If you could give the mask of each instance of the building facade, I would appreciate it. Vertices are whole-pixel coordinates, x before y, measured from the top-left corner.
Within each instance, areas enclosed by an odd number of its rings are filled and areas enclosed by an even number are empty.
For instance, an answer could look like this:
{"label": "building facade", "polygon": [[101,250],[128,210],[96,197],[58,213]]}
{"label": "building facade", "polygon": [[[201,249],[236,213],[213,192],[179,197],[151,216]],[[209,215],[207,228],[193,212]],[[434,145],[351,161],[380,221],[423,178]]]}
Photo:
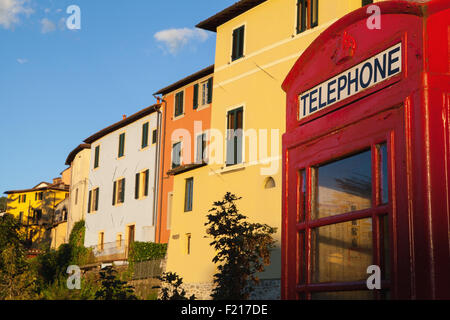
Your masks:
{"label": "building facade", "polygon": [[[85,247],[94,247],[94,253],[99,260],[125,260],[130,244],[135,241],[155,242],[155,229],[158,181],[159,158],[157,156],[159,147],[160,123],[160,105],[156,104],[140,111],[100,131],[88,138],[84,142],[91,145],[91,150],[86,212],[86,220]],[[153,134],[157,135],[155,139],[151,138]]]}
{"label": "building facade", "polygon": [[[343,1],[323,0],[319,1],[311,0],[242,0],[197,25],[200,28],[217,33],[214,78],[213,108],[211,114],[211,129],[214,133],[209,145],[209,165],[196,170],[197,179],[194,183],[194,203],[200,214],[194,219],[172,220],[173,234],[177,228],[178,239],[170,239],[167,269],[179,273],[183,278],[185,283],[206,288],[211,284],[216,268],[212,261],[214,253],[209,244],[211,239],[206,238],[205,229],[206,215],[214,201],[221,200],[228,190],[243,199],[238,202],[238,209],[253,222],[265,223],[279,230],[275,236],[277,244],[272,253],[271,264],[261,276],[262,282],[259,298],[280,298],[281,260],[282,161],[281,135],[285,132],[285,95],[281,87],[282,82],[297,59],[318,35],[339,18],[350,12],[363,6],[367,1],[351,0]],[[189,173],[180,174],[174,184],[174,192],[176,196],[184,194]],[[172,243],[178,241],[178,252],[184,252],[188,242],[191,246],[189,259],[185,254],[170,255]],[[179,197],[174,203],[173,212],[183,212],[185,201]]]}
{"label": "building facade", "polygon": [[30,189],[8,191],[4,193],[8,195],[7,206],[7,213],[18,219],[22,226],[21,230],[24,234],[29,248],[36,248],[48,245],[50,247],[52,240],[52,230],[55,217],[56,208],[60,202],[66,199],[69,195],[69,186],[64,183],[61,178],[55,178],[52,183],[42,182]]}
{"label": "building facade", "polygon": [[85,219],[86,210],[87,206],[88,188],[90,161],[91,152],[89,144],[80,144],[69,154],[66,160],[66,165],[70,166],[71,170],[70,197],[69,195],[69,213],[67,221],[67,232],[66,236],[68,240],[75,223]]}
{"label": "building facade", "polygon": [[[157,237],[156,242],[165,243],[169,241],[172,220],[176,218],[178,226],[178,216],[186,211],[173,210],[175,201],[183,201],[185,193],[174,193],[174,181],[181,173],[190,172],[206,165],[207,141],[207,136],[210,125],[214,66],[210,66],[160,90],[156,94],[162,95],[163,103],[163,121],[161,163],[160,183],[159,214],[157,225]],[[175,230],[175,237],[177,237],[177,230]],[[169,250],[173,249],[173,244]]]}

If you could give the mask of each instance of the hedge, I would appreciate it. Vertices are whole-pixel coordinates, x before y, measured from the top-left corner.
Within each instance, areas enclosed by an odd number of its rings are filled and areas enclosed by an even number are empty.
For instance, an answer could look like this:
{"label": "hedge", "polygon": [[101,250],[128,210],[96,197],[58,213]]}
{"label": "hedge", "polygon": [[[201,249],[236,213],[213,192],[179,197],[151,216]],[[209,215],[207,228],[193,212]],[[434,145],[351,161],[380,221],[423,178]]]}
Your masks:
{"label": "hedge", "polygon": [[158,259],[162,259],[165,257],[167,250],[167,244],[163,244],[148,242],[134,242],[131,246],[128,258],[129,263]]}

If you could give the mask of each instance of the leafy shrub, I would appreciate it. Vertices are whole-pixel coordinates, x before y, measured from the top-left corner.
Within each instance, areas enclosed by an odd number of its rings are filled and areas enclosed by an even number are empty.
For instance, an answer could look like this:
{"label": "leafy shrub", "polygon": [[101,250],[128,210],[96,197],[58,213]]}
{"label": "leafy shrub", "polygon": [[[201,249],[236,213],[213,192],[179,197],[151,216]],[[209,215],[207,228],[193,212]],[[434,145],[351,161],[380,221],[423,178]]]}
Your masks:
{"label": "leafy shrub", "polygon": [[[182,278],[175,273],[169,272],[164,273],[158,278],[163,284],[161,291],[161,298],[158,300],[195,300],[195,295],[193,295],[187,299],[185,290],[181,288],[183,282]],[[159,286],[154,288],[160,288]]]}
{"label": "leafy shrub", "polygon": [[163,244],[148,242],[133,242],[130,248],[128,259],[129,263],[147,261],[147,260],[162,259],[165,257],[167,250],[167,244]]}
{"label": "leafy shrub", "polygon": [[270,264],[270,252],[273,247],[275,242],[272,235],[277,230],[265,224],[253,223],[246,222],[247,217],[239,213],[235,203],[239,198],[233,194],[227,192],[222,201],[215,202],[212,209],[209,212],[206,232],[214,239],[210,244],[216,250],[216,255],[213,259],[214,263],[219,264],[218,267],[219,272],[214,275],[214,282],[216,286],[213,291],[212,298],[219,300],[244,300],[249,298],[252,288],[249,284],[260,282],[255,273],[264,271],[264,265]]}
{"label": "leafy shrub", "polygon": [[139,300],[134,293],[134,288],[126,284],[128,283],[117,278],[117,271],[113,267],[109,266],[103,269],[100,273],[101,286],[95,294],[95,300]]}

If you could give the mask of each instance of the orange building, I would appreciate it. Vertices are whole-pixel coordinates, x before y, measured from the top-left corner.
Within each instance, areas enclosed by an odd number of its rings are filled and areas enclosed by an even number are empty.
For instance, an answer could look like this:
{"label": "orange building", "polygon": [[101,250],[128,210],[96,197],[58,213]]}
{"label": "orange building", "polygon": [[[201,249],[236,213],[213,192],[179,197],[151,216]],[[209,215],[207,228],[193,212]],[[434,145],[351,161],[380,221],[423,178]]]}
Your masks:
{"label": "orange building", "polygon": [[210,128],[211,110],[214,64],[172,84],[158,91],[154,95],[162,95],[163,103],[163,122],[161,154],[160,190],[158,202],[158,218],[156,228],[156,237],[155,242],[162,243],[168,243],[170,234],[173,203],[173,195],[174,176],[206,165],[206,131]]}

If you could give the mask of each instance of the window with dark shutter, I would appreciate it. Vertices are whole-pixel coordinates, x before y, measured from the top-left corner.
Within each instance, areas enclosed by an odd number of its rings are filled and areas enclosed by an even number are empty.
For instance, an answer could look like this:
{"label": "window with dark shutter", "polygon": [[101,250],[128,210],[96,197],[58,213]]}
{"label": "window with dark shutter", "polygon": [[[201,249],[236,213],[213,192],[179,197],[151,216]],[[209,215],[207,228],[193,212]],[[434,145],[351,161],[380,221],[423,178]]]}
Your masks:
{"label": "window with dark shutter", "polygon": [[318,0],[297,0],[297,33],[300,33],[312,28],[318,26],[318,16],[319,4]]}
{"label": "window with dark shutter", "polygon": [[243,127],[243,107],[237,109],[229,111],[227,118],[227,149],[226,165],[228,166],[237,164],[242,162],[243,133],[242,131]]}
{"label": "window with dark shutter", "polygon": [[140,173],[138,173],[136,174],[135,187],[135,199],[139,199],[139,192],[140,184],[139,186],[140,182]]}
{"label": "window with dark shutter", "polygon": [[197,84],[195,84],[193,88],[193,109],[197,109],[198,108],[199,92],[199,85]]}
{"label": "window with dark shutter", "polygon": [[144,196],[148,196],[149,186],[149,170],[146,170],[144,173]]}
{"label": "window with dark shutter", "polygon": [[205,155],[206,147],[206,134],[204,133],[202,134],[197,136],[197,145],[196,162],[198,163],[202,163],[206,161],[206,153]]}
{"label": "window with dark shutter", "polygon": [[95,151],[94,166],[94,168],[98,168],[99,166],[99,158],[100,146],[96,146]]}
{"label": "window with dark shutter", "polygon": [[155,129],[154,131],[153,129],[152,138],[152,144],[153,144],[157,143],[158,133],[157,129]]}
{"label": "window with dark shutter", "polygon": [[95,211],[98,211],[99,203],[99,188],[96,188],[95,191]]}
{"label": "window with dark shutter", "polygon": [[244,35],[245,25],[233,30],[233,36],[232,57],[232,61],[236,60],[242,57],[243,57],[244,45]]}
{"label": "window with dark shutter", "polygon": [[124,203],[125,195],[125,178],[121,180],[120,179],[119,184],[120,188],[119,195],[119,201],[120,203]]}
{"label": "window with dark shutter", "polygon": [[362,6],[365,6],[373,3],[373,0],[362,0]]}
{"label": "window with dark shutter", "polygon": [[188,178],[190,179],[186,179],[185,194],[185,210],[183,211],[187,212],[192,211],[193,195],[193,178]]}
{"label": "window with dark shutter", "polygon": [[120,134],[119,139],[119,145],[118,156],[119,158],[124,156],[125,140],[125,133],[121,133],[123,134]]}
{"label": "window with dark shutter", "polygon": [[114,181],[113,186],[113,190],[112,205],[114,206],[116,203],[116,195],[117,181]]}
{"label": "window with dark shutter", "polygon": [[90,213],[91,211],[92,194],[92,190],[89,191],[88,200],[88,205],[87,212]]}
{"label": "window with dark shutter", "polygon": [[210,104],[212,103],[213,85],[213,78],[209,78],[208,81],[208,90],[207,103]]}
{"label": "window with dark shutter", "polygon": [[147,122],[143,124],[142,131],[142,143],[141,145],[142,149],[148,146],[149,134],[149,123]]}
{"label": "window with dark shutter", "polygon": [[183,114],[184,111],[183,108],[184,92],[182,91],[180,92],[178,92],[175,96],[175,117],[177,117]]}

